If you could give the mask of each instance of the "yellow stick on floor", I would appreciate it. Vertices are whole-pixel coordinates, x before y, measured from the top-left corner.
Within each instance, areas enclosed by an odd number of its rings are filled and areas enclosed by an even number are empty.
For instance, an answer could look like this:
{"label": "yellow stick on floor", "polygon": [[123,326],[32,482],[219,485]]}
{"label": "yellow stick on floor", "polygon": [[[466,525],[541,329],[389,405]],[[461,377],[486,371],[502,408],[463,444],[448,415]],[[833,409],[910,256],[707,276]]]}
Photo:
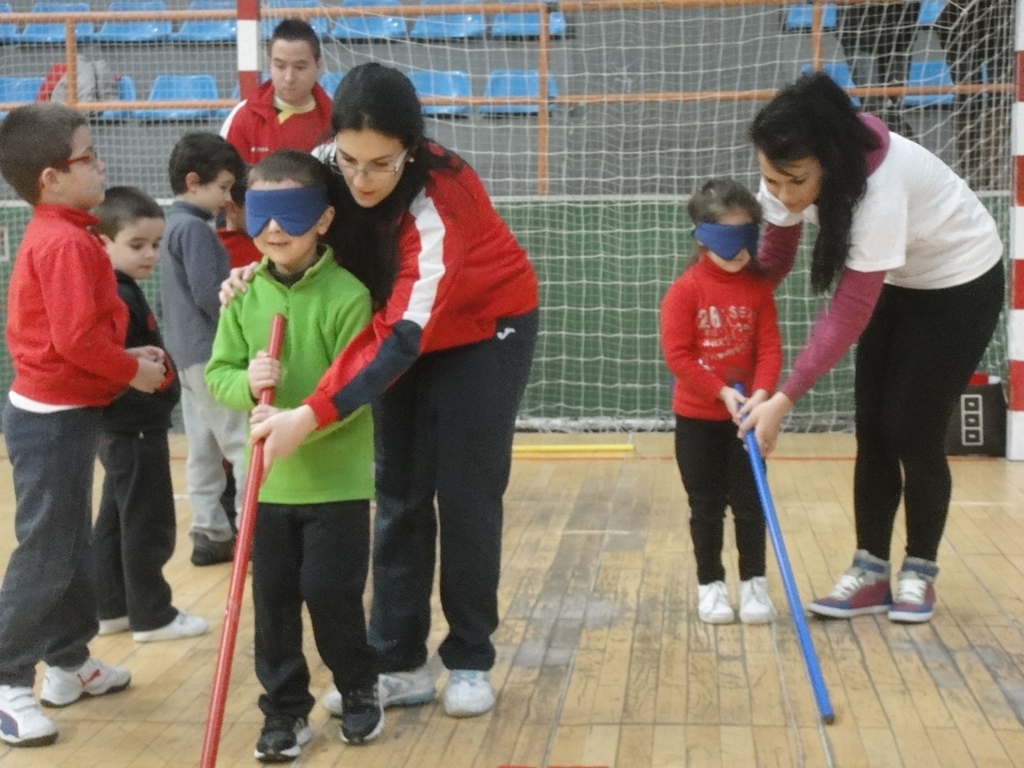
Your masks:
{"label": "yellow stick on floor", "polygon": [[525,444],[513,446],[513,453],[580,453],[603,452],[630,452],[635,450],[635,446],[631,444]]}

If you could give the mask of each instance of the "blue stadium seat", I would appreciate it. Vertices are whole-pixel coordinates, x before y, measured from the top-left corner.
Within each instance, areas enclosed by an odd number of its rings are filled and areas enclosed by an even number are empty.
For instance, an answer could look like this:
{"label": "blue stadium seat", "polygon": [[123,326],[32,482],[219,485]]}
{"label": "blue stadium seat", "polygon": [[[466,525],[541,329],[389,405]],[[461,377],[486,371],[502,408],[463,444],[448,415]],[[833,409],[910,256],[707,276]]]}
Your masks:
{"label": "blue stadium seat", "polygon": [[[0,44],[12,44],[17,42],[17,24],[12,22],[7,22],[0,20]],[[0,3],[0,14],[13,12],[12,4],[6,3]]]}
{"label": "blue stadium seat", "polygon": [[[536,39],[540,37],[541,29],[540,12],[527,12],[525,13],[498,13],[493,18],[490,29],[490,37],[497,39]],[[549,9],[548,14],[548,33],[550,38],[561,38],[565,37],[567,30],[566,20],[563,12]],[[518,0],[500,0],[504,2],[515,2]]]}
{"label": "blue stadium seat", "polygon": [[917,20],[917,25],[924,27],[932,26],[936,23],[941,12],[945,6],[948,0],[922,0],[919,13]]}
{"label": "blue stadium seat", "polygon": [[[107,43],[146,43],[170,40],[172,29],[172,22],[168,20],[111,20],[103,23],[92,39],[96,42]],[[167,6],[164,0],[113,0],[107,9],[112,12],[167,11]]]}
{"label": "blue stadium seat", "polygon": [[[484,37],[485,29],[485,19],[483,14],[470,13],[472,14],[445,14],[423,15],[417,17],[409,34],[410,38],[424,40],[440,40],[475,39]],[[424,0],[424,6],[435,5],[452,4],[452,0]],[[481,0],[461,0],[466,3],[478,4]]]}
{"label": "blue stadium seat", "polygon": [[[811,2],[793,3],[787,6],[784,22],[784,30],[789,31],[799,31],[811,29],[813,20],[813,8]],[[838,22],[837,6],[833,3],[825,3],[823,9],[822,29],[834,29]]]}
{"label": "blue stadium seat", "polygon": [[[535,39],[540,37],[541,31],[540,13],[499,13],[494,16],[491,26],[491,37],[497,39]],[[550,38],[564,38],[568,29],[564,14],[559,11],[553,11],[548,14],[548,32]]]}
{"label": "blue stadium seat", "polygon": [[[538,98],[540,91],[538,70],[494,70],[489,74],[483,96],[493,98]],[[495,116],[524,115],[539,115],[539,108],[537,104],[510,103],[505,105],[482,105],[479,110],[480,114]],[[557,97],[558,93],[554,75],[548,74],[548,97]],[[553,112],[555,108],[552,104],[548,111]]]}
{"label": "blue stadium seat", "polygon": [[[118,99],[121,101],[137,101],[137,91],[133,77],[129,75],[121,75],[118,80]],[[114,109],[101,111],[96,117],[100,120],[109,122],[133,119],[137,117],[136,111],[131,109]]]}
{"label": "blue stadium seat", "polygon": [[[237,38],[237,24],[235,19],[191,19],[182,22],[179,28],[172,36],[173,40],[181,42],[234,42]],[[236,10],[236,0],[192,0],[188,6],[190,10]]]}
{"label": "blue stadium seat", "polygon": [[[219,98],[216,81],[212,74],[161,74],[154,79],[147,101],[180,101],[184,100],[197,101],[215,100]],[[178,121],[215,118],[219,113],[219,107],[209,108],[157,108],[136,110],[135,118],[143,120],[166,121]]]}
{"label": "blue stadium seat", "polygon": [[[953,86],[950,68],[945,60],[938,60],[911,61],[908,78],[908,86]],[[955,102],[955,96],[951,93],[940,93],[936,94],[909,94],[903,98],[904,106],[913,107],[946,106],[951,105]]]}
{"label": "blue stadium seat", "polygon": [[[66,40],[66,31],[64,22],[27,22],[18,38],[18,42],[34,44],[64,44]],[[35,2],[32,7],[32,12],[39,13],[61,13],[86,12],[91,11],[87,2]],[[89,42],[95,33],[95,25],[91,22],[80,22],[75,24],[75,33],[76,41],[80,43]]]}
{"label": "blue stadium seat", "polygon": [[[323,5],[317,0],[266,0],[262,7],[275,9],[290,8],[318,8]],[[274,30],[284,17],[276,16],[277,17],[266,18],[261,21],[261,36],[263,40],[269,40],[272,36]],[[328,37],[329,29],[329,19],[325,17],[312,17],[307,20],[320,38]]]}
{"label": "blue stadium seat", "polygon": [[[407,20],[401,17],[381,16],[349,17],[338,17],[331,34],[335,39],[350,41],[399,39],[407,36]],[[385,7],[402,5],[400,0],[343,0],[342,7]]]}
{"label": "blue stadium seat", "polygon": [[329,94],[332,98],[341,80],[344,76],[346,72],[327,72],[322,74],[319,81],[322,88]]}
{"label": "blue stadium seat", "polygon": [[[849,65],[846,61],[827,61],[822,63],[822,71],[828,75],[841,87],[845,90],[856,87],[852,78],[852,74]],[[804,63],[801,67],[801,73],[809,73],[813,71],[813,67],[811,63]],[[851,100],[855,106],[860,106],[861,102],[859,98],[851,97]]]}
{"label": "blue stadium seat", "polygon": [[[0,102],[15,103],[26,103],[35,101],[45,78],[41,76],[25,77],[21,76],[0,76]],[[3,110],[0,114],[0,119],[5,118],[8,113]]]}
{"label": "blue stadium seat", "polygon": [[[468,97],[472,96],[469,75],[463,71],[448,71],[417,70],[407,73],[414,86],[418,96],[422,98],[435,97]],[[467,105],[449,104],[436,104],[422,106],[422,114],[430,116],[468,116],[471,108]]]}

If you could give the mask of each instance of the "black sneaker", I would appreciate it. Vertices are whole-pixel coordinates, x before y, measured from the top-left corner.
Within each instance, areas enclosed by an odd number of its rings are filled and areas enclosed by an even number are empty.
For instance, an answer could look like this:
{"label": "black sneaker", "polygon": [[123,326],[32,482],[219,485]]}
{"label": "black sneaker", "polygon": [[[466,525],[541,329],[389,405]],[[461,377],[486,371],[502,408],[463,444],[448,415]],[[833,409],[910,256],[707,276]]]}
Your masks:
{"label": "black sneaker", "polygon": [[384,722],[383,710],[379,695],[378,685],[375,681],[372,685],[342,692],[341,737],[344,742],[352,744],[359,744],[373,740],[381,732]]}
{"label": "black sneaker", "polygon": [[191,563],[196,566],[207,566],[232,561],[234,552],[235,542],[234,537],[225,541],[215,541],[200,533],[194,533],[193,538],[193,551],[191,557]]}
{"label": "black sneaker", "polygon": [[253,755],[260,761],[265,763],[290,762],[299,756],[302,747],[312,739],[312,733],[305,718],[299,718],[288,715],[270,715],[266,717],[264,726]]}

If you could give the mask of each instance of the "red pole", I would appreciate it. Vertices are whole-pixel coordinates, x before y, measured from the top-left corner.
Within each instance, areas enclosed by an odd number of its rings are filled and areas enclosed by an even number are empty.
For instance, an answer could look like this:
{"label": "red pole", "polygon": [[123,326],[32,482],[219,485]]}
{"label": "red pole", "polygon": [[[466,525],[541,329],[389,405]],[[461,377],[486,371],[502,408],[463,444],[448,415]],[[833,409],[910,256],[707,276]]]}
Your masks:
{"label": "red pole", "polygon": [[[247,571],[250,557],[259,489],[262,481],[263,465],[263,440],[252,447],[243,499],[224,620],[200,763],[200,768],[215,768],[221,732]],[[267,353],[274,359],[279,359],[285,324],[285,316],[278,314],[273,319]],[[259,404],[271,404],[274,392],[273,388],[265,388],[260,392]]]}

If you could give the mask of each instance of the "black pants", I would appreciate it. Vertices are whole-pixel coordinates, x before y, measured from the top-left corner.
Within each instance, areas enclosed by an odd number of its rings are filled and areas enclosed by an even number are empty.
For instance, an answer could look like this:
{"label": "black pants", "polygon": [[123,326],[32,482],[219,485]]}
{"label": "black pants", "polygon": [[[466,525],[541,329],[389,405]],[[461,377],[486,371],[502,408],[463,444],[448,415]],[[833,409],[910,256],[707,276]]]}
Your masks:
{"label": "black pants", "polygon": [[90,657],[88,645],[97,632],[91,547],[92,485],[101,416],[100,408],[78,408],[42,414],[18,409],[8,401],[3,408],[3,433],[11,466],[16,504],[13,529],[17,542],[10,556],[0,589],[0,685],[33,686],[38,662],[70,669],[78,667]]}
{"label": "black pants", "polygon": [[690,524],[699,584],[704,585],[726,578],[722,558],[726,506],[732,507],[739,560],[739,577],[743,580],[765,575],[766,528],[749,458],[742,442],[737,436],[737,427],[730,421],[714,421],[681,417],[676,415],[675,454],[683,484],[688,496],[691,513]]}
{"label": "black pants", "polygon": [[128,616],[132,631],[149,631],[166,625],[176,618],[177,611],[172,605],[172,589],[162,574],[175,549],[176,523],[167,430],[128,433],[102,432],[98,454],[105,471],[101,500],[93,528],[93,556],[97,617],[102,620]]}
{"label": "black pants", "polygon": [[368,570],[370,525],[368,499],[307,505],[258,504],[252,552],[252,584],[255,619],[255,671],[265,691],[260,697],[259,706],[264,715],[283,714],[307,718],[315,701],[309,691],[310,673],[303,651],[302,604],[306,603],[318,652],[341,692],[373,684],[376,679],[375,655],[367,640],[363,598]]}
{"label": "black pants", "polygon": [[947,425],[960,396],[989,343],[1004,302],[1004,270],[999,263],[990,272],[967,284],[942,290],[913,290],[886,285],[870,322],[859,340],[856,356],[855,393],[857,454],[855,466],[854,491],[857,546],[884,560],[889,560],[894,520],[902,496],[906,512],[907,555],[935,562],[947,516],[951,492],[951,478],[944,446]]}
{"label": "black pants", "polygon": [[499,582],[503,512],[502,496],[508,484],[516,415],[529,375],[538,326],[537,311],[500,321],[495,337],[484,341],[423,356],[387,391],[375,409],[377,511],[375,519],[372,604],[369,636],[381,656],[382,671],[406,671],[426,662],[436,550],[440,543],[440,598],[449,631],[438,652],[448,669],[490,670],[496,652],[490,638],[498,625],[497,591]]}

